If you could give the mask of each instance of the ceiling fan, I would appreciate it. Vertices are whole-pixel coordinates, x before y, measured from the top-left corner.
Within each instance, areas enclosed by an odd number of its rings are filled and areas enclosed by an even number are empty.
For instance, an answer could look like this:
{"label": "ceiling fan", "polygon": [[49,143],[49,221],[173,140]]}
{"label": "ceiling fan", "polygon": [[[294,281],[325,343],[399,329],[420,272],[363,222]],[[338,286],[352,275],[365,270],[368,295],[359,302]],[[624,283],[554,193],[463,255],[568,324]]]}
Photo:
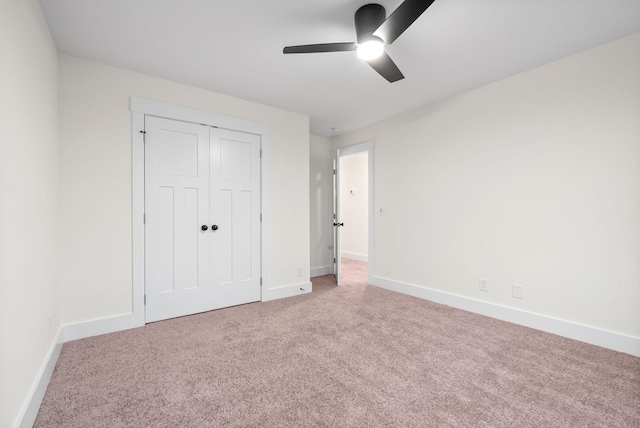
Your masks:
{"label": "ceiling fan", "polygon": [[384,7],[378,4],[367,4],[359,8],[355,13],[356,42],[331,43],[291,46],[284,47],[283,54],[315,53],[326,52],[357,51],[359,57],[363,59],[377,72],[391,83],[403,79],[404,75],[385,51],[383,46],[393,43],[431,4],[436,0],[405,0],[387,19]]}

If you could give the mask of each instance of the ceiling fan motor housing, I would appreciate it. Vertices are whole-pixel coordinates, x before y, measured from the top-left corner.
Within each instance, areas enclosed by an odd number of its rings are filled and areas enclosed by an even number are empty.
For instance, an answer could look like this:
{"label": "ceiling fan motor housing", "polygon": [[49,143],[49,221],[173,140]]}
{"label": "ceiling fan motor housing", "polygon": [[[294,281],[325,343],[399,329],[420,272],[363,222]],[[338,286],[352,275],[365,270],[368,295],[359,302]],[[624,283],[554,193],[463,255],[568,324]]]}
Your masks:
{"label": "ceiling fan motor housing", "polygon": [[360,44],[373,39],[379,39],[372,34],[375,32],[386,19],[386,12],[384,7],[378,4],[368,4],[359,8],[356,12],[354,17],[357,39],[357,43]]}

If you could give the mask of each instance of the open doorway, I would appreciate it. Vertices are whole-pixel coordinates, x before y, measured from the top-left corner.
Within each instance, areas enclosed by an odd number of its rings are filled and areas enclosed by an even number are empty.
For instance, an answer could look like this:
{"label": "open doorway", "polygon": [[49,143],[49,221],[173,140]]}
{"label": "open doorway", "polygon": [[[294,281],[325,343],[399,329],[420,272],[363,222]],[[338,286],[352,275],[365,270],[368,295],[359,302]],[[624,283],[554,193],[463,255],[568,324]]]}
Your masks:
{"label": "open doorway", "polygon": [[343,157],[340,164],[341,176],[339,193],[340,201],[340,221],[346,225],[341,228],[340,258],[368,262],[368,152],[362,152],[352,155]]}
{"label": "open doorway", "polygon": [[343,261],[345,267],[352,266],[356,261],[360,268],[366,263],[367,279],[371,278],[373,270],[373,185],[372,179],[373,157],[373,144],[369,142],[337,150],[334,154],[334,218],[333,222],[334,230],[334,272],[338,286],[342,283]]}

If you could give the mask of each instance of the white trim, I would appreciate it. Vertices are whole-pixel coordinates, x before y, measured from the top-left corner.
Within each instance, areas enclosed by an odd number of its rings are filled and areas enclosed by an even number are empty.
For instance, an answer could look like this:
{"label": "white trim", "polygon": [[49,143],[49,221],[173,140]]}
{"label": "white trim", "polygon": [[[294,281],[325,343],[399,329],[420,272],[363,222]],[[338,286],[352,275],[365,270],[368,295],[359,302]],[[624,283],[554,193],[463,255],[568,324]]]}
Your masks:
{"label": "white trim", "polygon": [[13,425],[14,428],[23,428],[32,427],[34,423],[49,382],[55,368],[62,347],[63,327],[60,327],[52,342],[33,383],[27,394]]}
{"label": "white trim", "polygon": [[399,282],[379,277],[373,277],[369,284],[434,302],[528,327],[602,347],[640,357],[640,339],[576,323],[486,302],[406,283]]}
{"label": "white trim", "polygon": [[260,135],[269,135],[269,126],[264,124],[258,123],[243,119],[214,113],[206,111],[169,104],[158,101],[132,96],[130,99],[130,107],[131,111],[164,118],[177,120],[213,126],[220,128],[225,129]]}
{"label": "white trim", "polygon": [[[509,322],[636,356],[640,358],[640,339],[583,325],[461,296],[375,276],[369,279],[369,284],[382,288]],[[13,428],[31,427],[36,417],[45,392],[58,359],[63,344],[70,341],[138,327],[134,314],[128,314],[119,316],[61,326],[53,340],[39,371],[29,391],[14,423]],[[263,302],[300,295],[312,292],[312,282],[306,282],[272,289],[263,289],[262,298]],[[314,277],[332,273],[332,266],[311,269]]]}
{"label": "white trim", "polygon": [[145,286],[144,251],[145,235],[145,227],[143,222],[145,197],[144,153],[144,134],[139,131],[145,130],[144,113],[140,112],[132,112],[132,119],[132,263],[133,269],[132,282],[133,286],[132,295],[132,311],[136,326],[141,326],[145,324],[145,308],[144,304]]}
{"label": "white trim", "polygon": [[267,290],[269,285],[268,279],[267,254],[267,235],[265,226],[269,220],[267,215],[268,209],[268,190],[267,181],[268,150],[269,136],[265,134],[261,139],[261,191],[261,212],[262,220],[260,224],[261,234],[261,265],[261,301],[265,301],[265,290]]}
{"label": "white trim", "polygon": [[[259,135],[261,139],[261,211],[262,215],[261,232],[261,275],[262,279],[261,300],[265,302],[264,291],[268,289],[266,262],[267,235],[264,226],[267,221],[266,215],[267,199],[267,184],[266,161],[268,153],[268,146],[269,126],[264,124],[196,109],[184,107],[132,96],[130,100],[130,107],[132,114],[132,226],[133,239],[132,243],[133,291],[132,297],[133,301],[132,314],[125,316],[132,318],[126,320],[115,317],[114,325],[122,326],[121,330],[141,326],[145,324],[144,294],[145,290],[144,267],[144,158],[144,134],[139,131],[144,130],[144,116],[148,115],[217,127],[218,128]],[[111,332],[110,327],[97,320],[96,327],[91,327],[89,331]],[[79,336],[85,335],[83,328],[77,327]]]}
{"label": "white trim", "polygon": [[64,343],[75,340],[126,330],[143,326],[137,323],[137,317],[133,313],[109,317],[71,324],[64,325],[63,336],[62,338]]}
{"label": "white trim", "polygon": [[353,253],[341,251],[341,257],[344,258],[358,261],[367,262],[368,262],[368,255]]}
{"label": "white trim", "polygon": [[312,282],[305,282],[303,283],[295,284],[269,289],[264,288],[262,297],[264,302],[274,300],[291,297],[312,292]]}
{"label": "white trim", "polygon": [[332,198],[333,208],[333,228],[332,232],[333,256],[334,273],[337,285],[341,286],[341,259],[340,255],[341,249],[341,231],[340,227],[336,227],[336,223],[340,222],[341,214],[340,206],[342,201],[341,199],[340,188],[341,167],[340,162],[340,149],[337,149],[332,152],[333,168]]}
{"label": "white trim", "polygon": [[333,274],[333,266],[328,266],[312,268],[310,270],[310,277],[317,277],[326,275]]}
{"label": "white trim", "polygon": [[340,151],[340,157],[344,157],[364,152],[373,151],[373,142],[371,141],[361,143],[357,144],[343,148],[339,149]]}

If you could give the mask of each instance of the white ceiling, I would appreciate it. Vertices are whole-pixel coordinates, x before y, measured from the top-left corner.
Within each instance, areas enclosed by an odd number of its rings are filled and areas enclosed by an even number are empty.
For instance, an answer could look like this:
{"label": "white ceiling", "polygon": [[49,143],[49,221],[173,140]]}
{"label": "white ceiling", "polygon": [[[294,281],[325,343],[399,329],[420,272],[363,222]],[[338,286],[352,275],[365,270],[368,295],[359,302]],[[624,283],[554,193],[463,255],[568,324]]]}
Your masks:
{"label": "white ceiling", "polygon": [[[44,12],[59,51],[77,56],[308,115],[313,135],[332,136],[357,129],[364,126],[619,38],[640,31],[640,0],[438,0],[387,50],[406,78],[391,85],[351,52],[291,55],[282,55],[284,45],[355,41],[353,16],[364,0],[108,0],[41,0]],[[379,0],[389,15],[402,0]]]}

